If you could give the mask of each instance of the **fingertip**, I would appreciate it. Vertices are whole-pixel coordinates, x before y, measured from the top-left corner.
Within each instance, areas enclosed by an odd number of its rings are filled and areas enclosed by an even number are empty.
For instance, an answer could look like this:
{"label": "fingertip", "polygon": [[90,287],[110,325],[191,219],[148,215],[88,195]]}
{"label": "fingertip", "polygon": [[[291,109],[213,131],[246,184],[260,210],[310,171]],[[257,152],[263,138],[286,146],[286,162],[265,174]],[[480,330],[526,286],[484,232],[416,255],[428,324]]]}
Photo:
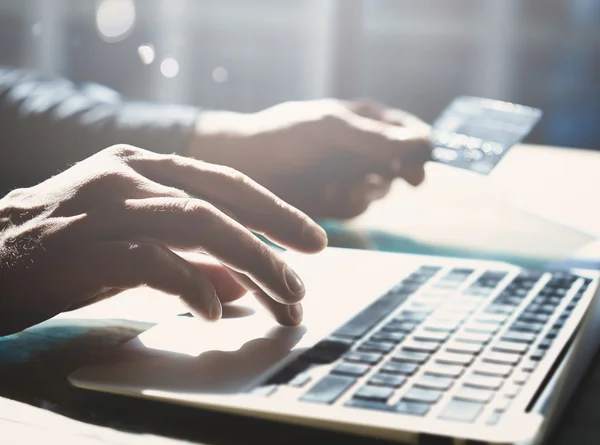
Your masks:
{"label": "fingertip", "polygon": [[289,326],[295,326],[300,325],[303,319],[303,309],[301,303],[296,303],[298,304],[293,304],[288,306],[288,310],[289,318],[290,323]]}
{"label": "fingertip", "polygon": [[424,168],[421,164],[420,166],[411,166],[410,168],[406,168],[401,174],[402,178],[411,185],[416,187],[423,183],[425,178],[425,172]]}
{"label": "fingertip", "polygon": [[212,304],[210,311],[209,317],[211,321],[217,321],[221,319],[222,315],[222,307],[221,303],[218,298],[215,297]]}
{"label": "fingertip", "polygon": [[328,243],[328,239],[326,231],[320,226],[309,219],[306,219],[303,226],[302,232],[304,241],[307,243],[307,247],[309,252],[318,252],[322,250],[326,247]]}

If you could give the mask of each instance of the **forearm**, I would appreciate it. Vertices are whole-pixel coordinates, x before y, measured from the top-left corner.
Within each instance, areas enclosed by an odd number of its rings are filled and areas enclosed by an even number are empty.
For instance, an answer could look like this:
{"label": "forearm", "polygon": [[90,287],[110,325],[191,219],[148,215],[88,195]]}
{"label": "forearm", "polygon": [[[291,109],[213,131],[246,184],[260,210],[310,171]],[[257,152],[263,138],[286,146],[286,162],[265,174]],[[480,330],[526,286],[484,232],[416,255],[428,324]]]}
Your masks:
{"label": "forearm", "polygon": [[30,185],[43,180],[110,145],[125,143],[164,153],[176,152],[183,153],[189,144],[198,115],[197,108],[183,106],[124,102],[117,93],[107,89],[101,91],[101,95],[63,79],[50,78],[26,71],[0,69],[0,196],[11,188]]}

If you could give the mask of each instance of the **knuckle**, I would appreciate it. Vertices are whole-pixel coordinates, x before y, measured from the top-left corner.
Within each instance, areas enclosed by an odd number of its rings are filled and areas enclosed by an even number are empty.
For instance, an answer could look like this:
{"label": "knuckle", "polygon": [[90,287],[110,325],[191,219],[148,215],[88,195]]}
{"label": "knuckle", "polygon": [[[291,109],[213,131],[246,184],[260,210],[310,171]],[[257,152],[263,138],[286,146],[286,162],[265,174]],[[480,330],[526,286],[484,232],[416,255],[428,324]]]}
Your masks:
{"label": "knuckle", "polygon": [[205,229],[209,226],[216,225],[218,222],[216,217],[219,212],[215,206],[205,201],[191,198],[189,199],[183,199],[175,204],[176,210],[182,214],[189,215],[201,224]]}
{"label": "knuckle", "polygon": [[240,186],[252,186],[254,182],[245,174],[233,168],[229,167],[220,168],[218,174],[222,175],[226,179]]}
{"label": "knuckle", "polygon": [[112,157],[114,157],[122,161],[126,161],[133,157],[139,155],[142,151],[140,148],[133,146],[125,144],[118,144],[107,148],[102,151],[106,154]]}
{"label": "knuckle", "polygon": [[118,169],[104,171],[94,176],[91,180],[89,184],[91,188],[100,188],[104,193],[107,189],[113,191],[120,191],[128,189],[135,185],[135,181],[132,175],[126,171]]}
{"label": "knuckle", "polygon": [[183,164],[185,159],[178,155],[174,154],[160,154],[162,155],[157,155],[153,157],[152,162],[158,166],[165,165],[179,165]]}

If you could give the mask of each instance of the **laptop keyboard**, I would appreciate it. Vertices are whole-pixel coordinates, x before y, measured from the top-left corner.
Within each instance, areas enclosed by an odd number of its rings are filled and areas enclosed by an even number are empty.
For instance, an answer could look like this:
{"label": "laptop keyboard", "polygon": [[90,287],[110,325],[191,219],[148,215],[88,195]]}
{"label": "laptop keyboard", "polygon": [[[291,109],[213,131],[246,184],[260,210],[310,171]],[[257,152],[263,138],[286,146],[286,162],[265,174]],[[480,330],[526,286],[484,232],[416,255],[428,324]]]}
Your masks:
{"label": "laptop keyboard", "polygon": [[[416,416],[430,415],[442,419],[461,422],[476,422],[486,413],[486,423],[495,424],[519,394],[557,337],[592,280],[568,273],[522,270],[516,275],[507,271],[487,270],[482,273],[468,268],[445,269],[432,266],[423,266],[404,279],[364,310],[269,379],[260,389],[264,395],[271,394],[279,384],[305,389],[299,400],[310,403],[342,405],[355,408],[393,412]],[[320,365],[331,365],[329,371],[314,382],[307,370]]]}

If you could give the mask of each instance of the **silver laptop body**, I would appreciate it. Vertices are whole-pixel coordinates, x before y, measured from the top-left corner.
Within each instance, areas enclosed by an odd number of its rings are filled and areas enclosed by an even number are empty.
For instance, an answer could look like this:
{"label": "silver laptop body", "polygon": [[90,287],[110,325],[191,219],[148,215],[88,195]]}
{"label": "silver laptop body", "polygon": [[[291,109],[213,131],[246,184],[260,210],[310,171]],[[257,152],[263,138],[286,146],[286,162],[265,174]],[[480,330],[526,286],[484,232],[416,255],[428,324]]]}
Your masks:
{"label": "silver laptop body", "polygon": [[454,443],[532,444],[544,442],[596,351],[600,337],[600,304],[596,298],[599,274],[589,270],[527,270],[505,263],[329,248],[314,257],[286,252],[287,260],[305,279],[304,324],[295,328],[278,327],[250,295],[224,310],[225,318],[214,324],[183,316],[164,321],[118,349],[102,364],[80,369],[69,377],[73,385],[93,390],[159,400],[202,408],[418,444],[424,436]]}

